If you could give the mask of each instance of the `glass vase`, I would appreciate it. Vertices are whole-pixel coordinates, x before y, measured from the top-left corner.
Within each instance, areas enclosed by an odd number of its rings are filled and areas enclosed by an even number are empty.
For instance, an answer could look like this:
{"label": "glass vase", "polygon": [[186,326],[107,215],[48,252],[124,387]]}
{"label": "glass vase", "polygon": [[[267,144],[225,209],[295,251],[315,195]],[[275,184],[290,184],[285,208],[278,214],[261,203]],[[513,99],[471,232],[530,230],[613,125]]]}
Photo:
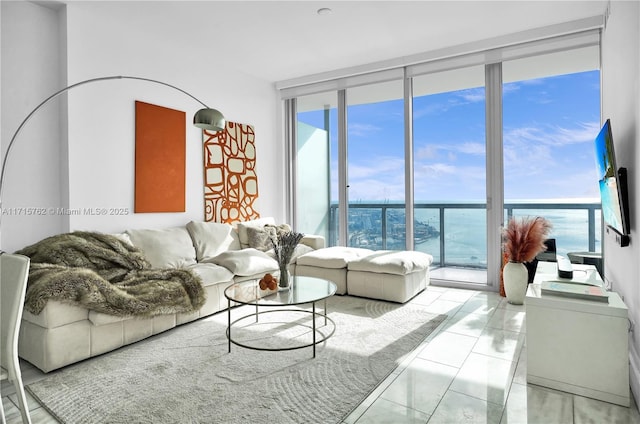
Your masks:
{"label": "glass vase", "polygon": [[285,265],[280,265],[280,276],[278,282],[278,291],[285,291],[290,289],[291,283],[291,277],[289,269],[287,264],[283,264]]}

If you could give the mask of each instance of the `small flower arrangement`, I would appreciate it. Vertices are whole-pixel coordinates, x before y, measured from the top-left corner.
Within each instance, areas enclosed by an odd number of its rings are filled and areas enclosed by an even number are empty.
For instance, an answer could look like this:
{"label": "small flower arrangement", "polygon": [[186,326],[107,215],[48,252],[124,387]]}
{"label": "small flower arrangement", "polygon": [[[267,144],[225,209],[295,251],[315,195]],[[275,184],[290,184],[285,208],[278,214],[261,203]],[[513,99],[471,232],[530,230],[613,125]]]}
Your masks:
{"label": "small flower arrangement", "polygon": [[286,290],[290,286],[289,278],[288,265],[292,257],[296,247],[300,241],[304,236],[304,234],[291,231],[278,234],[277,241],[272,239],[272,245],[273,243],[275,257],[279,267],[280,273],[278,284],[280,288]]}
{"label": "small flower arrangement", "polygon": [[549,234],[552,227],[551,223],[547,219],[540,217],[512,217],[502,232],[503,249],[509,260],[513,262],[531,262],[538,254],[546,249],[545,242]]}
{"label": "small flower arrangement", "polygon": [[280,267],[288,265],[293,255],[295,248],[304,236],[304,234],[291,231],[287,232],[281,233],[277,235],[277,241],[272,240],[272,242],[276,259]]}

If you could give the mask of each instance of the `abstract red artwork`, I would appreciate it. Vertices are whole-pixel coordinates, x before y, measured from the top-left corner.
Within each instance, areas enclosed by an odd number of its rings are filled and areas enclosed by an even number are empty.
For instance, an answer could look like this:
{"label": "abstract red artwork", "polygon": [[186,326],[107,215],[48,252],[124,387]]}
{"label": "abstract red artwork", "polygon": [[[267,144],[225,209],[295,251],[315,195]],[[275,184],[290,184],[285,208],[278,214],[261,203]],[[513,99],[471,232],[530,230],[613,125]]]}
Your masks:
{"label": "abstract red artwork", "polygon": [[253,206],[258,196],[258,184],[256,170],[255,132],[251,125],[228,122],[224,131],[213,132],[203,131],[204,147],[204,195],[205,221],[211,222],[230,223],[255,219],[261,217]]}

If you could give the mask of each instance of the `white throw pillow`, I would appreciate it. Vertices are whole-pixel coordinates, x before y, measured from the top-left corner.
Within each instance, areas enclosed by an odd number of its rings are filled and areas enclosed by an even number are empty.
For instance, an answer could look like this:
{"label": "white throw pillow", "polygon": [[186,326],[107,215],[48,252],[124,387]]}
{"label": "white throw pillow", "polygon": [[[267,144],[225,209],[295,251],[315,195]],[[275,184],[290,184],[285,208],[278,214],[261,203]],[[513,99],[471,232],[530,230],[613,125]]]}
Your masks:
{"label": "white throw pillow", "polygon": [[133,245],[141,249],[144,255],[154,268],[181,268],[196,263],[196,253],[190,236],[185,227],[174,227],[163,229],[141,229],[127,230],[126,232],[129,236]]}
{"label": "white throw pillow", "polygon": [[272,217],[266,217],[264,218],[259,218],[254,220],[242,222],[237,222],[237,227],[241,248],[244,249],[250,247],[249,242],[249,237],[247,231],[247,227],[256,227],[260,228],[267,224],[275,225],[275,219]]}
{"label": "white throw pillow", "polygon": [[213,257],[227,250],[240,250],[240,244],[238,235],[231,225],[227,224],[211,222],[201,222],[191,221],[186,226],[195,247],[197,260],[201,261],[206,258]]}
{"label": "white throw pillow", "polygon": [[207,259],[203,262],[210,262],[226,268],[234,274],[238,276],[248,276],[256,274],[261,274],[278,270],[278,263],[266,253],[253,248],[248,248],[240,250],[224,252],[215,257]]}

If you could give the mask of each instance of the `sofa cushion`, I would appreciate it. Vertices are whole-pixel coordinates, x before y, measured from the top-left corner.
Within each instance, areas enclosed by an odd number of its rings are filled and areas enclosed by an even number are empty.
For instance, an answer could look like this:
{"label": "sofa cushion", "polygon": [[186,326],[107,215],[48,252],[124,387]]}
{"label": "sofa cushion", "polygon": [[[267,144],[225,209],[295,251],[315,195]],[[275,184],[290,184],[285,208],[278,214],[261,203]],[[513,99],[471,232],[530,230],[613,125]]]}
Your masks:
{"label": "sofa cushion", "polygon": [[24,309],[22,319],[37,325],[41,327],[49,329],[64,326],[79,321],[83,321],[88,319],[88,310],[79,306],[68,304],[54,299],[50,299],[42,311],[36,315]]}
{"label": "sofa cushion", "polygon": [[262,251],[267,251],[273,248],[273,243],[277,243],[277,236],[275,226],[267,226],[269,225],[261,227],[252,227],[250,226],[246,228],[248,239],[248,243],[249,247]]}
{"label": "sofa cushion", "polygon": [[289,224],[283,224],[278,225],[272,224],[266,224],[265,227],[266,228],[270,229],[270,231],[274,231],[277,237],[281,235],[292,231],[292,229]]}
{"label": "sofa cushion", "polygon": [[195,273],[202,279],[203,285],[205,287],[216,284],[218,284],[232,281],[234,276],[233,273],[226,268],[212,263],[198,263],[185,267]]}
{"label": "sofa cushion", "polygon": [[125,317],[107,314],[100,312],[89,310],[89,320],[93,325],[98,326],[106,325],[126,320],[132,317]]}
{"label": "sofa cushion", "polygon": [[278,267],[277,261],[264,252],[252,248],[240,249],[242,250],[224,252],[215,257],[207,259],[203,262],[212,263],[225,267],[234,274],[240,276],[248,276],[256,274],[261,274],[276,271]]}
{"label": "sofa cushion", "polygon": [[320,249],[325,247],[325,238],[320,235],[315,235],[305,234],[301,240],[300,239],[300,244],[302,244],[310,247],[314,250]]}
{"label": "sofa cushion", "polygon": [[298,257],[296,263],[300,265],[316,266],[316,267],[337,269],[342,268],[346,268],[348,263],[353,260],[370,255],[374,252],[369,249],[338,246],[333,246],[331,247],[325,248],[309,252]]}
{"label": "sofa cushion", "polygon": [[267,224],[260,227],[247,226],[246,228],[248,239],[248,247],[263,251],[267,251],[273,248],[274,242],[276,244],[280,235],[291,231],[291,227],[287,224],[275,225]]}
{"label": "sofa cushion", "polygon": [[248,227],[260,228],[267,224],[276,225],[274,217],[266,217],[264,218],[259,218],[251,221],[239,222],[236,224],[240,243],[242,249],[250,247],[249,242],[249,237],[247,231]]}
{"label": "sofa cushion", "polygon": [[199,262],[206,258],[213,257],[227,250],[240,250],[240,243],[238,235],[231,225],[227,224],[211,222],[201,222],[191,221],[186,226],[196,251],[196,258]]}
{"label": "sofa cushion", "polygon": [[[289,262],[291,264],[296,264],[297,258],[301,256],[314,251],[314,249],[306,245],[298,244],[295,248]],[[275,251],[273,248],[265,252],[276,261]]]}
{"label": "sofa cushion", "polygon": [[139,229],[127,230],[127,233],[132,241],[133,245],[141,249],[147,259],[154,268],[175,268],[184,267],[196,263],[196,255],[192,240],[186,228],[187,227],[174,227],[163,229]]}
{"label": "sofa cushion", "polygon": [[126,232],[121,232],[123,233],[115,233],[111,234],[111,235],[128,244],[132,246],[133,246],[133,244],[130,237]]}
{"label": "sofa cushion", "polygon": [[384,273],[400,275],[405,275],[420,270],[428,269],[433,260],[432,255],[421,252],[411,251],[377,251],[369,255],[350,261],[347,266],[349,271],[364,271],[376,273]]}

